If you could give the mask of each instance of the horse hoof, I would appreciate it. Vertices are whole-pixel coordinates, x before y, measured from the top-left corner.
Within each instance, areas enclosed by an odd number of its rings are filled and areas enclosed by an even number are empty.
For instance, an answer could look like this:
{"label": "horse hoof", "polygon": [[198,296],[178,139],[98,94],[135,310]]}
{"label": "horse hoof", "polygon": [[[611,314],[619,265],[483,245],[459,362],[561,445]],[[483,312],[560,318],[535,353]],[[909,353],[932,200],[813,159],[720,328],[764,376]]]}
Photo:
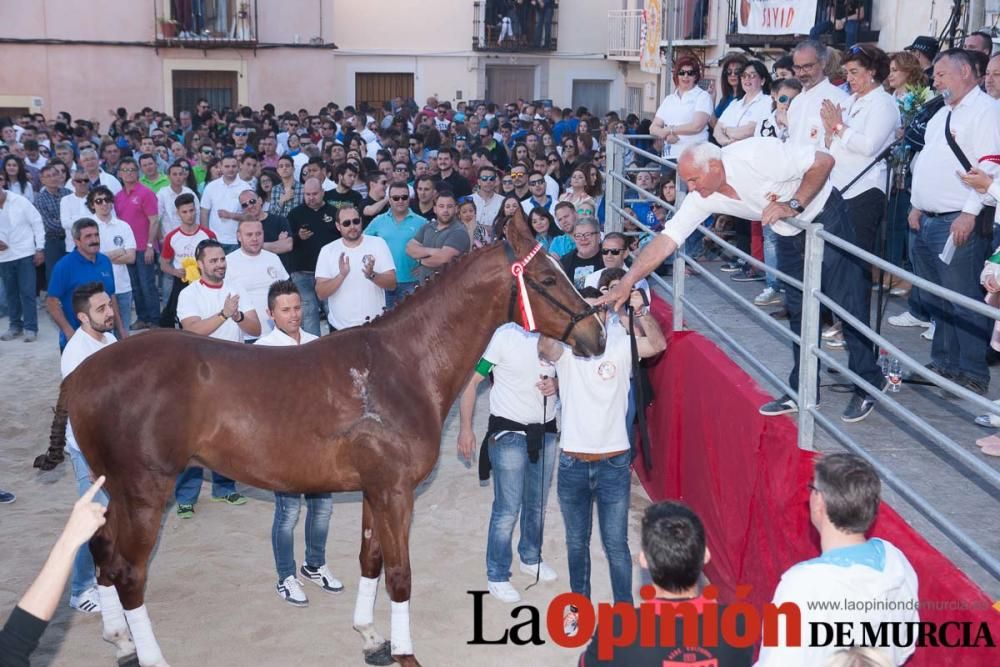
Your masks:
{"label": "horse hoof", "polygon": [[420,663],[417,660],[414,655],[410,654],[411,655],[393,655],[392,657],[396,662],[404,667],[421,667]]}
{"label": "horse hoof", "polygon": [[365,663],[369,665],[380,666],[384,667],[393,664],[394,660],[391,654],[391,643],[385,640],[381,645],[368,651],[364,651],[364,655]]}

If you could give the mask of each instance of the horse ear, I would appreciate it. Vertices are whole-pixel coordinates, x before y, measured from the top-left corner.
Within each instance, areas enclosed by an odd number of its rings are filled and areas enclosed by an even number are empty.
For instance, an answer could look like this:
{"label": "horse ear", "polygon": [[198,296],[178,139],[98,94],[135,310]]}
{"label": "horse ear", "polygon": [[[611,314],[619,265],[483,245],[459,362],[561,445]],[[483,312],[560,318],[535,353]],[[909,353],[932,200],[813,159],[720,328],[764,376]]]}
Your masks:
{"label": "horse ear", "polygon": [[525,255],[534,247],[536,240],[521,206],[518,209],[508,222],[505,229],[505,234],[507,239],[521,256]]}

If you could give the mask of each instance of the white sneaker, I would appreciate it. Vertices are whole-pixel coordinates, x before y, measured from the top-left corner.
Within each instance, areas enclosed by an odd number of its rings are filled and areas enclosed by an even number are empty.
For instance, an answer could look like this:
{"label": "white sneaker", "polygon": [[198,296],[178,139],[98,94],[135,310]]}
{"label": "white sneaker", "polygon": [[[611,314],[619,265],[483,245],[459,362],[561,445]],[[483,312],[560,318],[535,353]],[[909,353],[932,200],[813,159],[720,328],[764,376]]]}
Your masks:
{"label": "white sneaker", "polygon": [[299,607],[304,607],[308,606],[308,600],[303,590],[301,582],[293,575],[290,575],[281,582],[276,585],[276,590],[279,596],[291,605]]}
{"label": "white sneaker", "polygon": [[539,581],[547,582],[556,581],[558,576],[554,569],[545,562],[541,562],[535,565],[527,565],[522,562],[520,565],[520,571],[534,578],[537,575]]}
{"label": "white sneaker", "polygon": [[841,335],[842,329],[842,325],[840,322],[836,322],[822,331],[821,338],[824,340],[832,340],[836,338]]}
{"label": "white sneaker", "polygon": [[519,602],[521,597],[517,590],[513,588],[509,581],[500,582],[488,581],[488,589],[490,594],[502,602],[513,604]]}
{"label": "white sneaker", "polygon": [[933,323],[921,320],[917,318],[908,311],[901,313],[901,314],[889,317],[888,321],[890,325],[900,327],[930,327]]}
{"label": "white sneaker", "polygon": [[921,335],[922,338],[929,341],[933,341],[934,336],[936,328],[936,323],[932,322],[930,325]]}
{"label": "white sneaker", "polygon": [[783,303],[783,297],[778,291],[770,287],[766,287],[757,297],[754,298],[753,303],[758,306],[776,305]]}
{"label": "white sneaker", "polygon": [[300,574],[309,581],[317,585],[325,591],[329,593],[336,594],[342,592],[344,589],[343,583],[333,575],[325,564],[315,569],[305,565],[300,566]]}
{"label": "white sneaker", "polygon": [[78,596],[70,596],[69,606],[74,609],[81,612],[90,614],[100,612],[100,602],[98,592],[96,587],[92,587]]}

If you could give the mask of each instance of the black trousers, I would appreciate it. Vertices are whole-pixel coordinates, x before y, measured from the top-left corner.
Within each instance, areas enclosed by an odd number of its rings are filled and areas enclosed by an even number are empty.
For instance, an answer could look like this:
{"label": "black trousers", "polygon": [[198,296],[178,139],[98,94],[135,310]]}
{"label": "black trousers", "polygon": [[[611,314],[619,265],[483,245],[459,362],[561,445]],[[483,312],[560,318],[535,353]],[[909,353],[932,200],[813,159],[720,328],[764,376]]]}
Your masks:
{"label": "black trousers", "polygon": [[166,304],[161,312],[159,323],[160,328],[174,328],[179,326],[176,311],[179,294],[188,284],[175,276],[172,282],[172,288]]}
{"label": "black trousers", "polygon": [[[866,276],[858,259],[831,244],[825,244],[821,285],[823,293],[866,325],[870,323],[870,313],[867,305],[870,298],[870,277]],[[848,363],[850,370],[877,387],[881,387],[884,379],[877,365],[872,343],[845,322],[843,330],[849,356]],[[856,237],[847,206],[836,189],[831,192],[823,211],[813,222],[824,225],[825,231],[855,245]],[[803,278],[805,242],[805,232],[792,236],[778,236],[778,269],[799,280]],[[791,331],[801,335],[802,292],[788,285],[785,296]],[[789,385],[797,392],[799,384],[799,345],[793,345],[793,367],[789,377]],[[817,386],[820,379],[817,372]]]}

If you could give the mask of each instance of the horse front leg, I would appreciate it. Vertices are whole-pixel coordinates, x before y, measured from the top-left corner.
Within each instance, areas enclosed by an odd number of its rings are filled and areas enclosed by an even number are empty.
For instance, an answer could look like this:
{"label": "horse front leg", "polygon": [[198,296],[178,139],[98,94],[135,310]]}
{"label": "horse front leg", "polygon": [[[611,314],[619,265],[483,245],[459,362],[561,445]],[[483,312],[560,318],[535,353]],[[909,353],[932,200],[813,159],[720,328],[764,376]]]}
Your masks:
{"label": "horse front leg", "polygon": [[384,666],[394,663],[390,643],[379,634],[375,627],[373,617],[379,579],[382,570],[383,560],[380,544],[375,530],[372,506],[366,493],[363,498],[362,533],[361,548],[359,557],[361,572],[353,620],[353,628],[363,636],[363,651],[366,664]]}
{"label": "horse front leg", "polygon": [[396,662],[407,667],[421,667],[414,655],[410,631],[409,603],[411,592],[411,572],[408,541],[414,501],[413,489],[386,490],[373,506],[376,530],[385,562],[386,586],[391,602],[391,653]]}

